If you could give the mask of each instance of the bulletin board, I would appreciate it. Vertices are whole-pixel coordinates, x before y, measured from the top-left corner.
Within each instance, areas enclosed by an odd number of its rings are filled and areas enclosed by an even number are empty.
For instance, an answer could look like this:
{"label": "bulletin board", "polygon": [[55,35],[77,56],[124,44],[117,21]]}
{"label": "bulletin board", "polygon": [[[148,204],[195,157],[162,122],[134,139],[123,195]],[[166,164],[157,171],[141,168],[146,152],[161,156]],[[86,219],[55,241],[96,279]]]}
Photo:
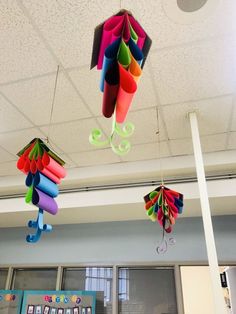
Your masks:
{"label": "bulletin board", "polygon": [[20,314],[21,312],[21,303],[22,305],[23,292],[18,290],[0,290],[0,313],[3,314]]}
{"label": "bulletin board", "polygon": [[25,291],[24,294],[22,309],[21,314],[95,314],[96,298],[96,292],[90,291],[37,291]]}

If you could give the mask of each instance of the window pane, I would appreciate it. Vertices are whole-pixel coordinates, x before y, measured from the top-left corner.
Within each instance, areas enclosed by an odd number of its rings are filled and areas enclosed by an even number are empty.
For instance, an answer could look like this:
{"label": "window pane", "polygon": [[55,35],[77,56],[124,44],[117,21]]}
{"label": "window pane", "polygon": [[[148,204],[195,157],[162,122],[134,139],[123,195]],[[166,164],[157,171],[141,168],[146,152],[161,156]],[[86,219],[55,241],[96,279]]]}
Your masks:
{"label": "window pane", "polygon": [[13,282],[12,285],[12,289],[29,290],[55,290],[56,287],[57,269],[15,269],[14,272]]}
{"label": "window pane", "polygon": [[7,278],[8,270],[6,269],[0,269],[0,289],[5,289],[6,280]]}
{"label": "window pane", "polygon": [[142,269],[132,268],[119,268],[119,313],[126,314],[126,313],[147,314],[177,314],[176,293],[175,289],[174,268],[146,268]]}
{"label": "window pane", "polygon": [[87,290],[99,292],[97,293],[96,308],[96,314],[112,314],[112,268],[87,267],[88,268],[70,268],[64,269],[63,276],[62,290]]}

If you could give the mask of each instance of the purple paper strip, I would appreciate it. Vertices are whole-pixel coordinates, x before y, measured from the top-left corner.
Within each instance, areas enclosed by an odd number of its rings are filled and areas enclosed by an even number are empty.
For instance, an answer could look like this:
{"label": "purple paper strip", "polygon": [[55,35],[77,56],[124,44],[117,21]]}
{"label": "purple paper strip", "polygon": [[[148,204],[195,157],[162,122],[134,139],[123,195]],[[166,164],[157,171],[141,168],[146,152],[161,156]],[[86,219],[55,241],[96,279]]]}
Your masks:
{"label": "purple paper strip", "polygon": [[32,202],[33,204],[42,209],[53,215],[57,214],[58,208],[57,204],[53,198],[46,194],[36,188],[35,187],[33,191]]}

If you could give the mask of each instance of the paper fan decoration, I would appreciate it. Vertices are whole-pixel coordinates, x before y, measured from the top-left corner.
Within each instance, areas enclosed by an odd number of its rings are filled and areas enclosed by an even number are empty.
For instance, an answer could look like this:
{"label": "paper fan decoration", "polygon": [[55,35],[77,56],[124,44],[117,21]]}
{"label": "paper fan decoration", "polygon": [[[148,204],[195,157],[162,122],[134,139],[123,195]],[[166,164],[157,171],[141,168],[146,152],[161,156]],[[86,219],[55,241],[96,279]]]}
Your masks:
{"label": "paper fan decoration", "polygon": [[53,215],[57,214],[58,206],[54,198],[58,196],[59,192],[58,188],[58,184],[60,184],[62,178],[66,177],[66,171],[63,166],[66,163],[58,156],[39,138],[35,138],[18,153],[19,158],[17,162],[17,168],[27,175],[25,183],[28,188],[25,198],[26,203],[31,203],[39,208],[37,221],[29,220],[28,227],[37,229],[35,234],[29,234],[26,238],[27,242],[37,242],[39,239],[43,230],[48,232],[52,230],[52,226],[43,223],[43,212],[44,210]]}
{"label": "paper fan decoration", "polygon": [[163,230],[163,237],[161,243],[161,245],[157,247],[157,252],[162,253],[166,252],[168,244],[174,244],[174,239],[172,238],[166,239],[165,234],[171,233],[176,220],[178,218],[178,214],[181,214],[183,210],[183,195],[173,190],[169,189],[162,184],[153,191],[145,196],[144,195],[145,206],[146,212],[149,218],[154,222],[158,222]]}
{"label": "paper fan decoration", "polygon": [[96,27],[94,35],[93,49],[91,67],[92,68],[97,65],[97,69],[101,70],[100,89],[103,93],[102,110],[103,117],[109,118],[113,117],[112,131],[110,137],[105,141],[101,141],[102,135],[102,131],[98,129],[92,131],[89,138],[91,144],[102,147],[109,144],[117,155],[122,155],[126,153],[130,150],[130,143],[123,139],[117,148],[114,144],[114,135],[124,138],[131,136],[134,130],[134,125],[130,123],[121,128],[119,124],[124,123],[132,101],[137,89],[138,83],[141,76],[144,64],[151,46],[151,40],[137,20],[133,16],[131,13],[125,10],[121,11]]}

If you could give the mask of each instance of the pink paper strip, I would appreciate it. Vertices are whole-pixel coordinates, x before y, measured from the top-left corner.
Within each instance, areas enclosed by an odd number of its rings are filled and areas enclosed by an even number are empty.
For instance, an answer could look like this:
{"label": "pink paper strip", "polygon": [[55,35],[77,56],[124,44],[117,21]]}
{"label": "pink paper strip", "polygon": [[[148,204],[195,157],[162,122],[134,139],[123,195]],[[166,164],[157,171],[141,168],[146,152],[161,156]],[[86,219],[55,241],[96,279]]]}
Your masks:
{"label": "pink paper strip", "polygon": [[42,163],[44,167],[45,167],[51,172],[59,178],[64,178],[66,175],[66,170],[58,163],[46,153],[44,153],[42,159]]}
{"label": "pink paper strip", "polygon": [[[121,31],[122,29],[124,15],[122,16],[113,16],[106,21],[103,26],[103,30],[102,37],[101,41],[99,54],[97,67],[98,69],[102,69],[103,59],[105,50],[113,41],[117,39],[117,35],[120,29]],[[114,37],[112,42],[112,35],[114,32]]]}

